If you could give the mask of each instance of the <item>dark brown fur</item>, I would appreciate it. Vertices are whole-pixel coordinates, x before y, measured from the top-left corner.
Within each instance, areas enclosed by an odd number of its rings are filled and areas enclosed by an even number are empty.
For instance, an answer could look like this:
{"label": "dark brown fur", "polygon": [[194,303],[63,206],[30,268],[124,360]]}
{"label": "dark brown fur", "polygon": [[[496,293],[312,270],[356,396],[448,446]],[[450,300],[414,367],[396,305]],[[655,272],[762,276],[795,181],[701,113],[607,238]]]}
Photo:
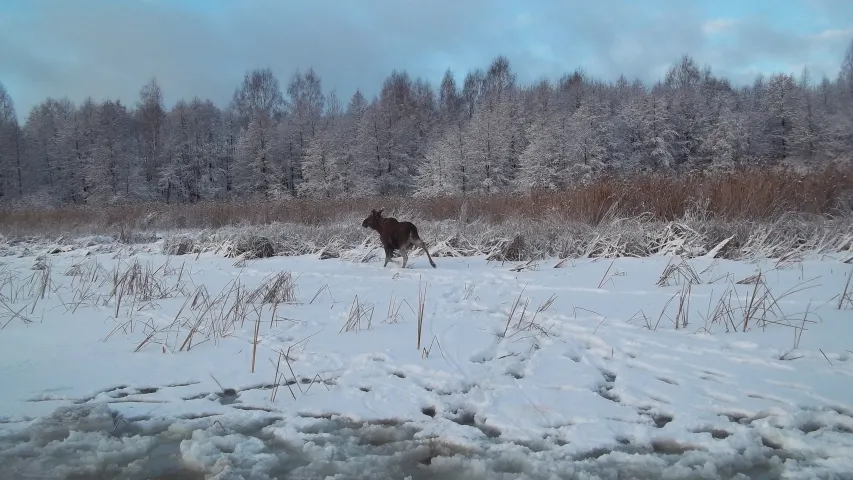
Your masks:
{"label": "dark brown fur", "polygon": [[399,222],[394,218],[390,217],[382,217],[381,214],[384,209],[372,210],[371,214],[363,221],[362,227],[366,228],[370,228],[378,232],[386,255],[385,262],[383,267],[387,266],[395,249],[400,250],[402,258],[402,268],[405,268],[408,260],[408,250],[411,248],[420,248],[425,252],[432,267],[436,269],[436,265],[429,254],[426,243],[420,239],[417,228],[413,223],[407,221]]}

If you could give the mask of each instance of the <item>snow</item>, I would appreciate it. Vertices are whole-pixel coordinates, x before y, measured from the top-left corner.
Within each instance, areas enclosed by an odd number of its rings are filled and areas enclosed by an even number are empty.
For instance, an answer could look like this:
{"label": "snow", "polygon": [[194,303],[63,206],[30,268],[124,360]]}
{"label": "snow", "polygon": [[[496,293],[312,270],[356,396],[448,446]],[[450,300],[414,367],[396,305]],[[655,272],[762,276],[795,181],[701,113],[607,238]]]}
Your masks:
{"label": "snow", "polygon": [[[0,259],[0,478],[255,478],[752,478],[853,479],[853,296],[842,293],[852,268],[841,255],[798,255],[796,261],[656,257],[489,262],[485,256],[435,259],[439,268],[431,268],[422,254],[413,255],[404,271],[396,260],[386,268],[363,252],[323,261],[312,255],[237,261],[210,253],[176,256],[162,255],[162,241],[130,248],[94,241],[67,248],[18,247]],[[424,299],[420,349],[417,344],[419,297]],[[253,370],[254,333],[259,332]]]}

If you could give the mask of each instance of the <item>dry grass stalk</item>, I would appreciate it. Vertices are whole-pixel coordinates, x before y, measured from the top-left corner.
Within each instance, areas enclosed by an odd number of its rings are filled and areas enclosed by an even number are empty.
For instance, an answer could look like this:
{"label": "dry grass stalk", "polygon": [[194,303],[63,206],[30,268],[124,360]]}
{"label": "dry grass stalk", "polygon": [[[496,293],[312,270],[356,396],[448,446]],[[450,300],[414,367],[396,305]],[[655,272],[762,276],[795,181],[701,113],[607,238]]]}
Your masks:
{"label": "dry grass stalk", "polygon": [[254,373],[255,367],[256,358],[259,334],[261,321],[261,312],[259,309],[258,314],[256,321],[254,325],[253,335],[252,350],[252,357],[250,373]]}
{"label": "dry grass stalk", "polygon": [[[218,342],[219,339],[232,335],[238,322],[242,325],[250,309],[245,291],[238,279],[230,281],[216,296],[211,296],[204,285],[199,285],[192,294],[188,295],[170,324],[160,327],[145,323],[146,338],[136,347],[137,352],[149,344],[160,344],[164,350],[175,350],[169,345],[173,341],[179,351],[188,351],[193,347],[209,341]],[[255,306],[251,307],[258,315],[262,315],[262,307]],[[117,327],[127,330],[129,321]],[[276,308],[272,308],[273,316]],[[202,337],[195,342],[197,336]],[[182,342],[179,336],[183,336]],[[174,340],[168,338],[174,336]]]}
{"label": "dry grass stalk", "polygon": [[235,282],[231,289],[227,293],[222,303],[226,303],[233,293],[234,298],[229,309],[221,319],[222,330],[225,331],[235,327],[238,319],[242,327],[245,318],[248,313],[249,304],[246,300],[247,294],[241,283]]}
{"label": "dry grass stalk", "polygon": [[[704,330],[711,332],[711,325],[720,324],[724,325],[726,332],[734,331],[736,330],[734,313],[731,304],[732,300],[731,297],[733,292],[728,285],[717,302],[713,311],[704,316],[705,324]],[[711,297],[713,299],[713,291]],[[711,300],[709,297],[709,304]]]}
{"label": "dry grass stalk", "polygon": [[524,263],[519,264],[511,268],[510,271],[515,272],[530,271],[534,271],[538,270],[538,263],[534,263],[536,259],[532,258]]}
{"label": "dry grass stalk", "polygon": [[[298,382],[293,368],[291,362],[296,360],[291,355],[291,351],[301,347],[303,351],[310,339],[322,331],[321,330],[289,346],[286,352],[278,351],[278,360],[274,365],[276,368],[271,397],[271,401],[275,400],[279,386],[282,385],[282,379],[284,379],[284,383],[288,388],[295,401],[296,397],[291,385],[295,383],[302,394],[306,393],[310,386],[303,392]],[[292,380],[287,380],[284,374],[279,374],[280,367],[280,363],[283,358],[293,376]],[[320,378],[318,373],[314,378]],[[323,381],[324,385],[327,382]]]}
{"label": "dry grass stalk", "polygon": [[574,266],[574,263],[571,258],[567,257],[566,257],[561,259],[552,267],[555,268],[564,268],[568,262]]}
{"label": "dry grass stalk", "polygon": [[434,335],[429,347],[423,348],[421,358],[424,359],[428,359],[431,353],[431,350],[434,344],[438,346],[443,355],[443,350],[441,346],[437,336]]}
{"label": "dry grass stalk", "polygon": [[802,358],[802,355],[798,356],[792,356],[791,353],[799,348],[800,343],[803,331],[805,330],[805,326],[811,305],[810,301],[806,310],[801,324],[799,327],[795,326],[794,329],[794,335],[793,346],[791,350],[785,353],[778,358],[781,360],[794,360]]}
{"label": "dry grass stalk", "polygon": [[313,384],[318,383],[323,384],[327,391],[331,391],[328,387],[328,382],[321,377],[319,373],[314,375],[316,376],[311,378],[311,380],[309,384],[306,388],[304,393],[307,394],[307,393],[313,385]]}
{"label": "dry grass stalk", "polygon": [[606,317],[605,317],[601,319],[601,320],[597,325],[595,329],[593,330],[592,335],[595,335],[597,331],[603,324],[607,319]]}
{"label": "dry grass stalk", "polygon": [[159,333],[158,329],[154,328],[152,328],[149,333],[143,340],[144,341],[140,342],[134,350],[135,353],[140,351],[145,345],[152,341],[157,333]]}
{"label": "dry grass stalk", "polygon": [[[66,305],[66,311],[70,310],[74,314],[82,304],[97,305],[100,294],[93,289],[98,278],[98,273],[91,274],[86,274],[74,277],[71,283],[71,288],[73,292],[72,298],[70,304]],[[105,281],[109,275],[99,264],[98,266],[103,272]]]}
{"label": "dry grass stalk", "polygon": [[400,312],[400,309],[404,303],[409,307],[413,314],[415,313],[408,301],[404,299],[400,301],[395,304],[393,293],[390,298],[385,320],[383,320],[383,323],[392,324],[398,323],[402,316]]}
{"label": "dry grass stalk", "polygon": [[201,284],[192,295],[190,295],[191,300],[190,304],[190,308],[196,308],[204,304],[208,304],[210,301],[210,296],[206,286]]}
{"label": "dry grass stalk", "polygon": [[676,329],[682,328],[686,328],[688,324],[690,300],[690,294],[693,283],[687,283],[682,289],[680,294],[678,310],[675,317],[674,322]]}
{"label": "dry grass stalk", "polygon": [[297,287],[295,281],[290,272],[286,271],[273,274],[267,277],[261,285],[250,294],[247,299],[250,304],[259,301],[264,304],[272,304],[287,303],[291,304],[298,303],[295,292]]}
{"label": "dry grass stalk", "polygon": [[606,280],[611,269],[615,261],[611,261],[611,262],[601,279],[597,287],[599,289],[601,289]]}
{"label": "dry grass stalk", "polygon": [[799,348],[800,341],[806,324],[811,304],[811,301],[810,301],[804,314],[803,319],[801,325],[798,330],[795,327],[794,333],[795,331],[794,349]]}
{"label": "dry grass stalk", "polygon": [[475,288],[474,284],[470,284],[466,282],[464,286],[462,301],[466,300],[471,297],[473,293]]}
{"label": "dry grass stalk", "polygon": [[[274,402],[276,397],[281,378],[279,373],[280,369],[280,363],[284,352],[278,351],[278,358],[275,364],[275,371],[274,375],[273,388],[272,388],[270,401]],[[295,394],[294,397],[295,400]]]}
{"label": "dry grass stalk", "polygon": [[279,304],[277,303],[275,304],[274,304],[271,310],[270,323],[270,329],[275,328],[273,327],[277,326],[277,321],[279,320],[276,316],[277,309]]}
{"label": "dry grass stalk", "polygon": [[308,305],[313,304],[313,302],[324,290],[327,292],[333,303],[335,303],[335,301],[333,297],[329,288],[328,284],[324,284],[315,294],[312,298]]}
{"label": "dry grass stalk", "polygon": [[682,281],[688,284],[698,284],[702,283],[701,278],[692,265],[689,264],[686,260],[682,259],[677,263],[673,263],[673,258],[667,264],[656,284],[658,286],[670,286],[670,282],[678,285]]}
{"label": "dry grass stalk", "polygon": [[[510,325],[515,314],[521,301],[521,297],[527,286],[526,284],[519,293],[510,310],[504,332],[501,336],[506,339],[509,329]],[[519,323],[521,320],[519,318]]]}
{"label": "dry grass stalk", "polygon": [[761,282],[762,274],[761,272],[751,275],[735,283],[742,285],[753,284],[757,285]]}
{"label": "dry grass stalk", "polygon": [[803,257],[803,253],[800,249],[796,249],[784,253],[778,258],[774,265],[774,269],[780,269],[784,268],[789,267],[798,263],[802,262]]}
{"label": "dry grass stalk", "polygon": [[[289,359],[288,355],[284,355],[284,359],[292,375],[293,381],[297,386],[297,387],[300,391],[300,393],[304,395],[304,392],[303,392],[299,383],[297,379],[297,377]],[[291,382],[287,382],[288,384]],[[294,398],[295,400],[295,395]]]}
{"label": "dry grass stalk", "polygon": [[425,302],[426,290],[421,288],[422,276],[419,276],[419,297],[418,301],[417,324],[417,350],[421,350],[421,344],[423,321]]}
{"label": "dry grass stalk", "polygon": [[641,309],[625,322],[629,323],[633,323],[639,320],[642,320],[644,325],[648,330],[652,330],[651,320]]}
{"label": "dry grass stalk", "polygon": [[[794,294],[819,285],[809,285],[814,279],[810,279],[798,284],[777,296],[773,294],[767,285],[763,273],[760,272],[743,281],[729,284],[717,301],[715,308],[704,317],[705,323],[704,330],[710,331],[712,325],[723,324],[727,332],[738,331],[744,332],[757,325],[761,328],[765,328],[769,325],[775,325],[793,328],[797,338],[801,335],[806,323],[814,323],[806,317],[811,313],[808,309],[799,326],[794,323],[791,316],[785,314],[780,307],[782,299]],[[751,284],[752,287],[744,298],[739,295],[735,286],[737,284]]]}
{"label": "dry grass stalk", "polygon": [[506,261],[518,261],[522,260],[523,253],[525,249],[524,237],[520,234],[515,234],[511,240],[501,242],[501,244],[496,246],[487,256],[487,261],[499,261],[502,263]]}
{"label": "dry grass stalk", "polygon": [[[190,323],[191,327],[178,351],[183,351],[186,347],[186,351],[191,350],[193,335],[200,330],[205,319],[205,313],[213,306],[209,302],[202,314],[196,316],[195,320]],[[189,297],[176,315],[175,321],[173,324],[177,323],[179,317],[189,300]]]}
{"label": "dry grass stalk", "polygon": [[166,282],[166,265],[162,265],[156,269],[152,269],[151,263],[147,263],[144,268],[136,258],[123,272],[118,265],[112,272],[113,286],[106,301],[108,302],[115,299],[114,315],[118,319],[122,305],[128,296],[133,296],[135,301],[140,301],[144,302],[186,295],[183,267],[178,271],[177,279],[173,282]]}
{"label": "dry grass stalk", "polygon": [[839,299],[838,306],[838,310],[840,310],[847,304],[853,307],[853,291],[849,290],[851,279],[853,279],[853,269],[850,270],[852,271],[848,274],[846,283],[842,293]]}
{"label": "dry grass stalk", "polygon": [[819,349],[819,350],[823,356],[827,361],[830,365],[831,366],[833,366],[832,362],[830,361],[828,357],[822,349]]}
{"label": "dry grass stalk", "polygon": [[797,284],[792,287],[784,292],[778,298],[771,294],[768,287],[768,294],[773,301],[770,307],[777,307],[780,300],[795,293],[798,293],[810,289],[816,288],[821,285],[809,285],[814,281],[819,279],[821,277],[813,277]]}
{"label": "dry grass stalk", "polygon": [[[537,309],[536,314],[540,313],[548,309],[552,306],[556,299],[557,298],[555,294],[552,294],[547,300],[543,301]],[[534,314],[534,318],[535,320],[535,316]]]}
{"label": "dry grass stalk", "polygon": [[0,326],[0,330],[4,329],[15,319],[19,319],[25,324],[33,323],[33,321],[26,317],[22,315],[22,311],[23,313],[29,305],[25,305],[17,310],[14,310],[4,299],[0,299],[0,305],[3,309],[3,311],[0,315],[0,319],[5,317],[8,319]]}
{"label": "dry grass stalk", "polygon": [[656,331],[659,326],[662,319],[665,314],[667,309],[669,305],[675,298],[679,296],[679,293],[674,293],[670,298],[665,304],[661,311],[661,312],[654,326],[651,330]]}
{"label": "dry grass stalk", "polygon": [[374,308],[373,304],[367,305],[361,304],[356,294],[350,309],[347,321],[341,329],[340,332],[360,331],[362,327],[362,323],[366,323],[367,330],[371,328]]}

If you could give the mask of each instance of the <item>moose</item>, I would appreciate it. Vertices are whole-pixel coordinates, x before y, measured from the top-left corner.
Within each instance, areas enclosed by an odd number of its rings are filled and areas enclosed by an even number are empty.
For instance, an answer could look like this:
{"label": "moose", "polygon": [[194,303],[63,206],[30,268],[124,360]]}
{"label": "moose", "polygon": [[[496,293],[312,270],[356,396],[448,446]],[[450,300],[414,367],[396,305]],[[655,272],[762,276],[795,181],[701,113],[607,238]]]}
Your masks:
{"label": "moose", "polygon": [[383,207],[378,210],[373,209],[370,214],[362,223],[362,227],[373,229],[379,233],[381,242],[385,252],[385,262],[383,268],[387,266],[395,249],[400,250],[402,258],[402,268],[406,267],[408,256],[408,250],[413,247],[420,248],[425,252],[432,267],[436,269],[436,265],[431,257],[426,244],[420,239],[417,228],[413,223],[406,221],[400,222],[392,217],[382,217]]}

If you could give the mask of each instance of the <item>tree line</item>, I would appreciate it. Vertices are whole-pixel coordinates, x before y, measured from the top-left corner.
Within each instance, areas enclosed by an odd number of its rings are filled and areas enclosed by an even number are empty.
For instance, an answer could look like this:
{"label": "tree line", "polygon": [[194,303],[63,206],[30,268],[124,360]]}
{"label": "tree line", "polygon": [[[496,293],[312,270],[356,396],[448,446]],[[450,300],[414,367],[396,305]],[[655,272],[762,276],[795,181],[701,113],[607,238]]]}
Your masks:
{"label": "tree line", "polygon": [[329,198],[389,195],[434,196],[522,192],[538,189],[561,189],[606,174],[629,174],[642,171],[678,171],[787,163],[810,164],[849,159],[853,150],[853,41],[836,79],[813,79],[807,71],[758,76],[751,85],[737,87],[686,55],[671,65],[664,78],[651,85],[622,77],[606,83],[577,70],[556,80],[519,84],[507,58],[498,55],[487,68],[468,71],[460,85],[448,70],[437,87],[397,69],[385,79],[378,94],[369,100],[359,90],[344,103],[333,91],[324,93],[321,78],[313,69],[295,72],[283,87],[270,68],[248,70],[227,107],[202,98],[182,99],[167,109],[156,78],[143,86],[133,107],[114,99],[99,103],[89,98],[77,105],[66,98],[48,98],[19,119],[11,99],[0,82],[0,204],[7,207],[154,202],[180,203],[253,196],[275,199],[295,196]]}

